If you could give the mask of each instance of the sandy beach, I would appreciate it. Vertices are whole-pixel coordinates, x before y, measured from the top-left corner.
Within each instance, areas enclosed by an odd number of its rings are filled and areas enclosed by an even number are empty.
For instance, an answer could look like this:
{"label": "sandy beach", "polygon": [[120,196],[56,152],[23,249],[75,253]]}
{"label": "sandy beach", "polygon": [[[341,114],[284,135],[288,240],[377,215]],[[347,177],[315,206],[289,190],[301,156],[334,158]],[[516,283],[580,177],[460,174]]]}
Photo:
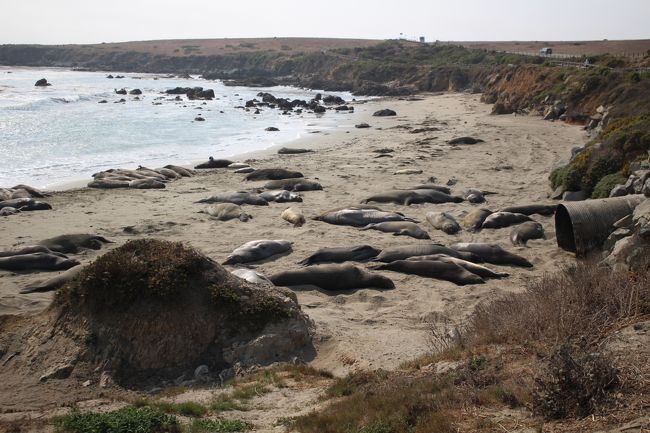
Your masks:
{"label": "sandy beach", "polygon": [[[274,148],[239,158],[257,168],[280,167],[297,170],[323,184],[324,191],[303,192],[303,203],[290,203],[307,217],[307,224],[297,229],[279,217],[288,204],[273,203],[269,206],[245,206],[245,211],[254,217],[249,221],[217,222],[200,212],[205,206],[194,202],[218,192],[230,192],[260,188],[265,182],[245,182],[242,175],[225,169],[201,171],[197,176],[172,182],[164,190],[97,190],[85,188],[57,192],[47,200],[54,208],[50,211],[28,212],[0,219],[0,250],[34,244],[43,239],[67,233],[95,233],[116,242],[99,251],[86,251],[76,257],[84,264],[132,238],[151,237],[186,242],[221,263],[234,248],[254,239],[285,239],[293,242],[293,253],[250,267],[267,275],[300,266],[295,263],[321,248],[367,244],[378,248],[428,242],[377,231],[330,225],[309,218],[326,210],[356,204],[368,196],[396,188],[410,188],[435,176],[440,184],[456,179],[451,191],[458,196],[471,187],[497,192],[484,205],[456,204],[380,205],[383,209],[397,211],[421,221],[420,226],[428,231],[433,241],[448,245],[455,242],[493,242],[528,259],[535,265],[532,269],[491,266],[511,274],[509,278],[488,281],[484,285],[457,286],[453,283],[391,272],[381,272],[395,282],[396,288],[387,292],[367,289],[338,293],[310,290],[297,291],[299,303],[315,323],[317,355],[312,364],[339,374],[358,368],[392,368],[427,351],[427,322],[440,313],[460,322],[479,302],[495,298],[503,293],[522,290],[527,281],[571,262],[573,256],[557,248],[552,217],[533,216],[544,225],[547,239],[530,241],[528,249],[510,245],[510,228],[452,235],[433,229],[425,220],[426,212],[434,210],[449,212],[458,219],[478,206],[496,210],[510,205],[546,202],[549,191],[548,175],[553,167],[570,156],[570,148],[584,144],[586,137],[581,127],[524,116],[490,116],[490,106],[479,102],[480,95],[462,94],[423,95],[419,100],[378,99],[356,104],[354,122],[340,126],[335,130],[311,135],[287,146],[314,149],[312,153],[278,156]],[[21,295],[17,292],[28,283],[50,277],[52,273],[17,274],[0,271],[0,314],[27,314],[44,309],[53,297],[51,293]],[[454,146],[446,143],[457,136],[471,136],[483,139],[483,144]],[[388,107],[398,112],[396,117],[372,117],[373,111]],[[377,158],[373,150],[391,147],[393,157]],[[422,170],[422,175],[395,175],[394,171],[408,168]],[[369,122],[371,129],[355,129],[354,123]],[[412,133],[415,128],[439,128],[428,132]]]}

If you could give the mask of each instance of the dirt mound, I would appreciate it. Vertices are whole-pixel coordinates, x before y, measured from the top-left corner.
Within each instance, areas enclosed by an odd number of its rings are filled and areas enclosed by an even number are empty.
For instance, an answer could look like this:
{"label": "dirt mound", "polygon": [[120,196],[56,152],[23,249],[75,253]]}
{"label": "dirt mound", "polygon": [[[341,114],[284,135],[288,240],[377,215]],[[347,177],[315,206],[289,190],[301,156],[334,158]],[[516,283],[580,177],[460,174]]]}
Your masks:
{"label": "dirt mound", "polygon": [[81,272],[79,276],[59,291],[49,309],[39,315],[23,318],[8,316],[0,317],[0,376],[17,372],[44,382],[54,379],[73,378],[97,383],[114,381],[126,387],[152,386],[186,373],[191,377],[198,366],[206,365],[201,370],[201,380],[216,379],[219,373],[236,363],[243,365],[266,364],[291,358],[310,347],[309,320],[301,311],[292,293],[281,289],[254,286],[234,276],[207,257],[182,244],[150,239],[132,241],[103,255]]}

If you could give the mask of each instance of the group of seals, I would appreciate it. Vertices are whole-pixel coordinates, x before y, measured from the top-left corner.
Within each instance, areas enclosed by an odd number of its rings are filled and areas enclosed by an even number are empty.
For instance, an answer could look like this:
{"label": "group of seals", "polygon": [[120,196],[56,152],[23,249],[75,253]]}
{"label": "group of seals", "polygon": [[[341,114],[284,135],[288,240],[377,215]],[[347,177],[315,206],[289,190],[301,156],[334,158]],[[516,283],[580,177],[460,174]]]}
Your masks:
{"label": "group of seals", "polygon": [[49,197],[50,194],[39,190],[27,185],[21,184],[15,186],[11,188],[0,188],[0,201],[3,201],[12,199],[29,198],[42,198]]}
{"label": "group of seals", "polygon": [[194,175],[192,171],[182,167],[173,165],[168,165],[162,168],[154,169],[140,166],[136,170],[124,169],[111,169],[93,174],[93,179],[87,187],[103,189],[125,188],[144,189],[159,189],[166,188],[165,183],[185,177],[190,177]]}

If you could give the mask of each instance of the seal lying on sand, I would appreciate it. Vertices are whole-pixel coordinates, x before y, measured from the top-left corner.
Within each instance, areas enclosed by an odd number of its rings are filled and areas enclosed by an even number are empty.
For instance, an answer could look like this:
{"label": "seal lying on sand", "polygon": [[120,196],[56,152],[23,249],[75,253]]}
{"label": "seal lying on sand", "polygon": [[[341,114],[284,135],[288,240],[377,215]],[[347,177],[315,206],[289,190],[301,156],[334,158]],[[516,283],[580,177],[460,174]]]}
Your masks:
{"label": "seal lying on sand", "polygon": [[246,222],[253,217],[252,216],[243,212],[242,208],[238,205],[231,203],[219,203],[219,204],[208,206],[205,210],[199,212],[206,213],[211,217],[220,221],[228,221],[234,219],[238,219],[241,221]]}
{"label": "seal lying on sand", "polygon": [[507,207],[501,210],[502,212],[521,213],[519,214],[530,215],[537,214],[546,216],[553,215],[557,208],[557,204],[533,204],[529,205],[512,206]]}
{"label": "seal lying on sand", "polygon": [[73,267],[79,265],[78,261],[72,259],[64,258],[59,255],[44,253],[35,253],[5,257],[0,258],[0,269],[11,271],[38,270],[50,271],[53,270],[65,270]]}
{"label": "seal lying on sand", "polygon": [[427,212],[426,217],[427,221],[436,229],[440,230],[446,233],[451,235],[455,234],[460,231],[460,226],[451,214],[444,212]]}
{"label": "seal lying on sand", "polygon": [[252,270],[248,269],[235,269],[231,273],[242,279],[254,284],[260,284],[265,285],[263,284],[274,285],[267,277],[262,274]]}
{"label": "seal lying on sand", "polygon": [[483,229],[495,229],[507,227],[527,221],[532,220],[529,216],[522,214],[506,212],[495,212],[488,216],[483,223],[482,226]]}
{"label": "seal lying on sand", "polygon": [[467,145],[471,145],[484,142],[484,140],[475,138],[473,137],[457,137],[459,138],[455,138],[448,141],[448,144],[456,145],[459,144]]}
{"label": "seal lying on sand", "polygon": [[48,210],[52,209],[52,206],[45,202],[35,200],[31,198],[18,198],[2,201],[0,201],[0,209],[7,207],[11,207],[21,211],[27,211]]}
{"label": "seal lying on sand", "polygon": [[283,147],[276,152],[281,155],[294,154],[298,154],[309,153],[313,152],[313,150],[300,148],[291,148]]}
{"label": "seal lying on sand", "polygon": [[481,229],[484,221],[487,217],[493,213],[491,210],[482,208],[474,210],[466,215],[462,220],[462,224],[465,229],[469,231],[477,231]]}
{"label": "seal lying on sand", "polygon": [[245,180],[249,181],[270,180],[277,180],[293,178],[301,178],[305,176],[301,173],[296,171],[290,171],[285,169],[277,168],[269,168],[265,169],[259,169],[254,171],[246,176]]}
{"label": "seal lying on sand", "polygon": [[349,261],[355,261],[362,262],[375,257],[382,251],[369,245],[356,245],[358,246],[346,247],[324,248],[323,247],[307,258],[297,263],[306,266],[322,263],[341,263]]}
{"label": "seal lying on sand", "polygon": [[371,229],[393,234],[396,235],[403,235],[412,237],[418,239],[430,239],[430,235],[416,224],[408,221],[392,221],[388,222],[370,224],[359,229],[362,230],[367,230]]}
{"label": "seal lying on sand", "polygon": [[13,207],[2,207],[4,208],[0,209],[0,216],[7,216],[14,215],[20,213],[21,213],[21,211]]}
{"label": "seal lying on sand", "polygon": [[37,292],[47,292],[57,290],[77,276],[84,267],[80,265],[77,265],[50,279],[43,281],[31,284],[20,290],[20,294],[25,294]]}
{"label": "seal lying on sand", "polygon": [[289,191],[305,191],[322,190],[323,188],[321,184],[317,182],[301,178],[294,178],[288,179],[275,180],[268,182],[263,187],[268,190],[272,190],[281,189]]}
{"label": "seal lying on sand", "polygon": [[477,284],[483,284],[485,281],[479,276],[452,262],[446,261],[431,261],[423,260],[419,261],[409,260],[399,260],[388,263],[376,265],[373,269],[386,270],[449,281],[458,285]]}
{"label": "seal lying on sand", "polygon": [[366,199],[361,201],[361,203],[377,202],[378,203],[393,203],[407,206],[411,204],[426,203],[442,204],[443,203],[459,203],[464,200],[460,197],[452,196],[436,190],[422,189],[416,190],[394,190],[372,196]]}
{"label": "seal lying on sand", "polygon": [[83,249],[92,249],[97,250],[101,249],[104,243],[114,243],[101,236],[88,234],[69,234],[67,235],[62,235],[39,242],[39,244],[48,248],[53,251],[65,254],[72,253],[76,253]]}
{"label": "seal lying on sand", "polygon": [[210,156],[208,161],[197,165],[193,168],[198,169],[202,169],[221,168],[225,168],[232,164],[232,161],[227,160],[223,159],[216,159],[216,160],[211,156]]}
{"label": "seal lying on sand", "polygon": [[194,203],[230,203],[240,205],[246,204],[260,206],[268,206],[268,202],[258,195],[247,192],[235,192],[233,193],[219,193],[207,198],[200,200]]}
{"label": "seal lying on sand", "polygon": [[246,243],[243,245],[235,249],[226,259],[223,263],[225,265],[229,265],[241,263],[246,263],[260,261],[276,255],[291,251],[292,249],[292,242],[284,240],[255,240]]}
{"label": "seal lying on sand", "polygon": [[510,239],[513,245],[520,246],[527,246],[527,241],[533,239],[545,239],[545,234],[544,229],[541,223],[533,221],[529,221],[521,224],[514,228],[510,234]]}
{"label": "seal lying on sand", "polygon": [[474,188],[470,188],[463,194],[463,198],[471,203],[472,203],[476,204],[485,202],[485,197],[483,191]]}
{"label": "seal lying on sand", "polygon": [[294,194],[287,190],[281,189],[279,190],[275,190],[260,192],[259,196],[269,202],[285,203],[286,202],[302,202],[303,200],[301,196],[297,194]]}
{"label": "seal lying on sand", "polygon": [[281,218],[291,223],[295,227],[301,227],[305,222],[305,218],[301,211],[297,209],[291,207],[284,210],[281,215]]}
{"label": "seal lying on sand", "polygon": [[310,285],[318,287],[325,290],[346,290],[366,288],[391,289],[395,287],[393,282],[388,278],[381,275],[371,273],[353,265],[349,264],[330,264],[326,265],[319,265],[292,271],[287,271],[278,273],[271,276],[270,279],[276,286],[297,286]]}
{"label": "seal lying on sand", "polygon": [[386,248],[377,256],[376,260],[383,262],[390,262],[407,259],[411,257],[438,254],[445,254],[454,257],[474,262],[482,262],[481,258],[476,255],[471,253],[458,251],[440,244],[430,243],[431,244],[410,245],[406,246]]}
{"label": "seal lying on sand", "polygon": [[494,244],[480,243],[457,243],[450,246],[451,248],[460,252],[468,252],[478,256],[488,263],[504,265],[511,265],[525,267],[534,267],[527,259],[507,251],[498,245]]}
{"label": "seal lying on sand", "polygon": [[406,221],[417,222],[416,220],[406,217],[399,213],[381,211],[374,209],[354,208],[330,211],[313,218],[313,219],[336,225],[346,225],[358,227],[363,227],[369,224],[373,224],[390,221]]}
{"label": "seal lying on sand", "polygon": [[509,274],[495,271],[481,265],[465,260],[454,257],[444,254],[433,254],[435,255],[419,256],[412,257],[406,260],[419,261],[423,260],[428,261],[442,261],[454,263],[464,268],[470,272],[484,278],[503,278],[509,276]]}
{"label": "seal lying on sand", "polygon": [[191,177],[195,174],[194,173],[193,171],[180,166],[174,165],[167,165],[163,168],[169,169],[174,171],[181,176],[186,177]]}
{"label": "seal lying on sand", "polygon": [[7,257],[21,255],[36,253],[44,253],[49,254],[58,255],[64,258],[68,258],[64,254],[55,252],[44,246],[40,245],[29,246],[23,247],[17,250],[0,251],[0,257]]}
{"label": "seal lying on sand", "polygon": [[450,188],[443,186],[431,183],[426,183],[428,184],[420,184],[408,189],[409,190],[435,190],[449,195],[451,192]]}

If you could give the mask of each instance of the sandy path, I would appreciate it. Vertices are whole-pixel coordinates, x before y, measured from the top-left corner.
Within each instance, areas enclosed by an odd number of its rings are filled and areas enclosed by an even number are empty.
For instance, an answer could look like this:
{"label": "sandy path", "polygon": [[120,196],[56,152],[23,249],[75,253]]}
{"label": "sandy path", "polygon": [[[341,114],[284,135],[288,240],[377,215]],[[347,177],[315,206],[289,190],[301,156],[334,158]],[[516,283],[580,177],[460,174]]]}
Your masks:
{"label": "sandy path", "polygon": [[[547,178],[551,168],[569,155],[570,149],[583,143],[586,137],[578,127],[543,121],[537,117],[489,116],[490,107],[479,102],[479,95],[446,94],[425,97],[422,101],[382,100],[358,105],[355,118],[345,117],[336,133],[315,135],[292,146],[312,146],[316,153],[290,156],[266,155],[253,162],[256,167],[282,166],[299,170],[322,183],[325,191],[304,192],[304,203],[293,204],[309,217],[331,208],[358,203],[364,197],[397,187],[406,188],[435,176],[442,184],[454,176],[458,181],[451,191],[459,195],[470,186],[497,192],[484,207],[496,210],[507,205],[544,201],[549,189]],[[308,220],[303,228],[294,228],[279,217],[286,204],[272,204],[267,207],[245,207],[255,217],[250,222],[214,222],[197,212],[203,207],[192,202],[215,193],[260,187],[264,182],[245,183],[240,176],[222,169],[169,184],[166,190],[103,191],[84,189],[58,193],[49,200],[56,210],[28,213],[0,219],[0,249],[30,244],[62,233],[99,233],[121,244],[134,236],[152,236],[189,243],[220,262],[237,246],[254,239],[287,239],[294,242],[294,253],[253,267],[266,274],[298,266],[294,264],[321,247],[366,244],[382,247],[427,242],[374,231],[365,231]],[[477,205],[465,203],[442,205],[382,206],[421,220],[434,241],[448,244],[458,241],[495,242],[530,259],[536,266],[531,270],[493,266],[513,276],[482,285],[460,287],[447,282],[388,272],[397,285],[393,291],[361,290],[333,295],[313,290],[297,292],[304,309],[316,323],[318,355],[313,364],[340,373],[350,368],[376,367],[391,368],[426,351],[426,320],[438,312],[459,319],[468,314],[477,303],[505,292],[521,290],[526,281],[571,260],[570,255],[556,248],[552,218],[535,216],[544,225],[549,239],[529,242],[530,248],[515,248],[508,244],[509,229],[485,230],[476,234],[463,232],[453,237],[433,229],[424,221],[427,210],[447,210],[459,218]],[[45,274],[17,275],[0,271],[0,313],[22,313],[42,310],[52,298],[50,294],[19,295],[17,291],[29,281],[49,277]],[[445,141],[464,134],[482,138],[486,142],[471,146],[450,147]],[[386,107],[397,110],[397,118],[371,118],[372,111]],[[393,158],[376,158],[372,150],[387,147],[394,148]],[[123,227],[150,225],[141,235],[125,234]],[[424,170],[420,175],[393,175],[395,169],[412,168]],[[438,127],[439,131],[413,134],[404,128]],[[365,120],[372,125],[372,129],[355,129],[352,125]],[[79,256],[84,263],[98,256],[96,250]]]}

